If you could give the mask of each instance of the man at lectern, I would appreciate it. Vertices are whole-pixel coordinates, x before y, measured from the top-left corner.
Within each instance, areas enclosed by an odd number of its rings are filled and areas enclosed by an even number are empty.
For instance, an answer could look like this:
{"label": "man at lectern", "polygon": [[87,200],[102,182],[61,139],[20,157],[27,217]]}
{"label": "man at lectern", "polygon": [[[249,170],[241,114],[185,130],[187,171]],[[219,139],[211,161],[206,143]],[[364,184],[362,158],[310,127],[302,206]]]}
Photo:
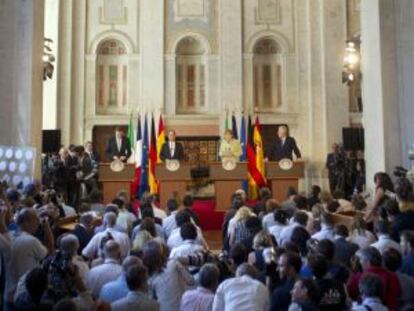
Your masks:
{"label": "man at lectern", "polygon": [[286,125],[279,125],[277,134],[278,136],[276,140],[273,144],[270,151],[268,158],[271,161],[279,161],[283,159],[288,159],[293,160],[293,154],[295,154],[296,158],[299,159],[301,158],[301,153],[298,147],[294,138],[288,135],[290,134]]}
{"label": "man at lectern", "polygon": [[115,135],[111,137],[108,141],[106,148],[106,154],[109,160],[112,161],[119,160],[126,163],[128,159],[131,155],[131,149],[130,144],[128,140],[125,136],[123,129],[118,126],[115,131]]}
{"label": "man at lectern", "polygon": [[224,133],[224,138],[221,143],[219,151],[219,155],[221,159],[226,158],[232,158],[236,161],[239,161],[239,159],[242,153],[242,149],[239,140],[235,139],[231,130],[227,129]]}
{"label": "man at lectern", "polygon": [[163,144],[161,148],[160,155],[159,155],[161,160],[163,161],[168,160],[175,160],[182,161],[184,158],[184,149],[181,143],[177,142],[176,141],[176,134],[174,130],[169,130],[168,133],[168,141]]}

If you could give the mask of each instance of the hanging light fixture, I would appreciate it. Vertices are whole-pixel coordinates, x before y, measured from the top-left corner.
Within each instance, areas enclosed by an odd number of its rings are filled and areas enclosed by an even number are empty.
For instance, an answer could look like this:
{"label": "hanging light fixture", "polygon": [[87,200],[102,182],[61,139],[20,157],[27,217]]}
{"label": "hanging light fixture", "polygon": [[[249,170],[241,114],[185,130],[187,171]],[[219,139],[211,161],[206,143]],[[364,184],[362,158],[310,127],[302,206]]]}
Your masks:
{"label": "hanging light fixture", "polygon": [[344,68],[342,74],[342,82],[349,85],[361,77],[360,68],[360,64],[361,58],[359,50],[360,43],[359,39],[351,39],[346,42],[345,54],[343,62],[344,64]]}

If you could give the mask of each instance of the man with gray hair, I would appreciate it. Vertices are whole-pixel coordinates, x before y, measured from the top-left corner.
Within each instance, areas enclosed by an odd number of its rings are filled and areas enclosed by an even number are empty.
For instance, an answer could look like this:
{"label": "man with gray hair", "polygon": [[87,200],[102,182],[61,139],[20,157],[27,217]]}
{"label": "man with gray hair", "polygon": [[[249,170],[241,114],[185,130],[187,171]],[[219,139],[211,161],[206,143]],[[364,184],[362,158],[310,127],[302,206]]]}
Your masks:
{"label": "man with gray hair", "polygon": [[368,310],[385,311],[390,310],[385,306],[384,306],[382,302],[380,297],[382,296],[383,290],[383,286],[381,278],[376,275],[371,273],[366,273],[360,280],[359,285],[359,289],[361,293],[362,299],[362,304],[360,305],[355,304],[352,309],[354,311],[364,311]]}
{"label": "man with gray hair", "polygon": [[86,281],[86,277],[89,271],[89,267],[88,266],[81,257],[77,255],[79,247],[79,241],[77,237],[73,234],[66,234],[61,237],[59,245],[60,252],[64,253],[65,258],[72,258],[71,262],[77,267],[80,276],[85,283]]}
{"label": "man with gray hair", "polygon": [[239,265],[236,271],[236,277],[224,281],[218,288],[215,295],[213,305],[213,311],[228,311],[233,310],[244,311],[260,311],[269,310],[269,294],[267,288],[260,282],[254,279],[256,272],[254,267],[246,263]]}
{"label": "man with gray hair", "polygon": [[117,219],[117,215],[113,212],[107,212],[104,216],[103,223],[105,230],[96,234],[95,235],[84,249],[83,248],[82,255],[91,260],[103,255],[99,253],[101,243],[104,238],[107,238],[113,240],[118,243],[120,249],[121,255],[121,259],[126,257],[128,255],[130,248],[130,242],[129,238],[127,234],[116,230],[115,227]]}
{"label": "man with gray hair", "polygon": [[213,307],[214,293],[217,288],[220,274],[219,270],[215,264],[208,263],[203,265],[199,272],[199,286],[195,289],[187,290],[184,294],[181,301],[181,311],[190,311],[194,310],[203,311],[211,311]]}
{"label": "man with gray hair", "polygon": [[104,285],[117,279],[122,273],[122,267],[119,262],[120,260],[120,245],[115,241],[111,240],[107,241],[104,247],[104,256],[105,260],[104,263],[93,268],[89,272],[87,278],[87,286],[92,292],[94,298],[98,298],[101,290]]}

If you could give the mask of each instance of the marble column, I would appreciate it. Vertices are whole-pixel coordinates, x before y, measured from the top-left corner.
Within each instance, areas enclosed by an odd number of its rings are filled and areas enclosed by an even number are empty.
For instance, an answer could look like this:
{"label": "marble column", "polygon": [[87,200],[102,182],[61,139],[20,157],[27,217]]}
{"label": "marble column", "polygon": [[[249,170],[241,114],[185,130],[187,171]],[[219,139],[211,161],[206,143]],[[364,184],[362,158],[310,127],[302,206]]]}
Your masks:
{"label": "marble column", "polygon": [[139,107],[147,107],[151,110],[156,110],[164,107],[164,19],[164,0],[141,1],[141,12],[143,12],[140,19],[141,57],[141,90]]}
{"label": "marble column", "polygon": [[35,0],[31,1],[21,0],[1,0],[0,5],[0,38],[2,43],[0,49],[0,145],[12,145],[31,146],[36,148],[37,154],[35,169],[35,176],[40,178],[41,170],[40,162],[42,131],[42,102],[43,68],[42,56],[43,52],[44,22],[44,0]]}
{"label": "marble column", "polygon": [[242,48],[242,36],[243,32],[242,21],[242,1],[238,0],[226,0],[224,1],[220,1],[220,23],[221,27],[220,40],[221,62],[221,101],[222,109],[228,108],[231,111],[242,107],[243,101],[243,66],[242,57],[243,53]]}

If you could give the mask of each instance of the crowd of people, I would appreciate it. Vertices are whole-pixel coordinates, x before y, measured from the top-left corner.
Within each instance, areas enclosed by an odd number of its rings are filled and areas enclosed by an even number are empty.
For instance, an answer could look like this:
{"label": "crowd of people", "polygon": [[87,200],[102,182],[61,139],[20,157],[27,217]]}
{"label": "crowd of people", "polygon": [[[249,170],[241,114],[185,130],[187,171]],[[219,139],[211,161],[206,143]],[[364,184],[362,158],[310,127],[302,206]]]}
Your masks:
{"label": "crowd of people", "polygon": [[[308,197],[289,188],[285,202],[276,202],[268,188],[260,189],[260,199],[249,207],[244,190],[237,190],[231,197],[231,205],[225,214],[222,230],[222,250],[210,249],[196,213],[192,210],[193,200],[189,194],[180,200],[172,198],[161,208],[155,196],[144,194],[137,209],[124,190],[120,191],[110,204],[102,204],[99,193],[92,191],[89,200],[72,207],[66,200],[68,193],[56,185],[52,191],[37,181],[20,191],[0,185],[0,248],[1,252],[0,279],[3,310],[156,310],[169,311],[212,310],[216,311],[287,310],[414,310],[414,204],[413,187],[409,179],[399,178],[394,184],[386,173],[379,173],[375,177],[376,191],[372,202],[368,202],[360,195],[354,195],[350,201],[343,197],[335,197],[315,186]],[[353,214],[354,219],[351,225],[333,220],[342,213]],[[78,221],[72,229],[62,225],[62,220],[78,215]]]}

